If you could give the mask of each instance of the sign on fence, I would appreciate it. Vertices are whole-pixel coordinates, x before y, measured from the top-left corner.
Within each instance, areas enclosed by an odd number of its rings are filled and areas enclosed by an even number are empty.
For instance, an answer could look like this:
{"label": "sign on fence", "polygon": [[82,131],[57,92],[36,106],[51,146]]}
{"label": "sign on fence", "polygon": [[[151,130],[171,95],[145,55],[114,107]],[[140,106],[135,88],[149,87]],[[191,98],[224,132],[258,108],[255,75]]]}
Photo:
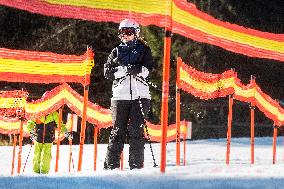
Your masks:
{"label": "sign on fence", "polygon": [[185,139],[191,139],[192,137],[192,122],[186,122],[187,126],[187,138]]}

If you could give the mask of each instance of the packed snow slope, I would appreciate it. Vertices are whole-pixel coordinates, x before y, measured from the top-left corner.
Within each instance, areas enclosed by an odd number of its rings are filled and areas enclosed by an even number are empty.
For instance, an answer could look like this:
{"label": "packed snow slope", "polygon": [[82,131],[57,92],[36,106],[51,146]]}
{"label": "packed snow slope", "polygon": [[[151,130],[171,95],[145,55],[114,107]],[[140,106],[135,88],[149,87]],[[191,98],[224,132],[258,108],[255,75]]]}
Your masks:
{"label": "packed snow slope", "polygon": [[[40,175],[32,173],[32,167],[33,149],[32,149],[26,165],[25,171],[20,174],[16,174],[17,163],[15,166],[14,176],[11,176],[12,158],[13,147],[4,146],[0,147],[0,153],[1,157],[0,164],[0,188],[11,189],[50,189],[55,189],[59,188],[66,189],[88,189],[99,188],[118,189],[123,188],[132,189],[174,189],[179,188],[188,189],[244,189],[248,188],[259,189],[279,189],[284,187],[283,138],[278,136],[276,164],[272,164],[272,137],[255,138],[255,165],[250,163],[250,138],[232,138],[231,145],[230,164],[226,165],[225,161],[226,153],[226,139],[191,140],[187,141],[186,165],[183,167],[183,156],[181,166],[176,166],[175,157],[175,143],[167,143],[167,165],[165,173],[161,173],[159,167],[154,169],[149,143],[145,147],[145,165],[143,169],[139,170],[129,170],[128,164],[128,145],[125,145],[124,152],[124,170],[103,170],[103,163],[105,156],[107,144],[98,144],[98,151],[97,170],[94,172],[94,149],[93,145],[84,145],[83,161],[82,170],[77,172],[77,163],[79,150],[78,146],[72,146],[74,165],[69,173],[68,168],[69,153],[70,147],[67,145],[60,146],[59,171],[55,173],[55,165],[56,145],[53,146],[53,158],[51,164],[51,169],[49,175]],[[160,143],[152,144],[156,162],[160,165]],[[23,169],[31,145],[23,145],[22,164]]]}

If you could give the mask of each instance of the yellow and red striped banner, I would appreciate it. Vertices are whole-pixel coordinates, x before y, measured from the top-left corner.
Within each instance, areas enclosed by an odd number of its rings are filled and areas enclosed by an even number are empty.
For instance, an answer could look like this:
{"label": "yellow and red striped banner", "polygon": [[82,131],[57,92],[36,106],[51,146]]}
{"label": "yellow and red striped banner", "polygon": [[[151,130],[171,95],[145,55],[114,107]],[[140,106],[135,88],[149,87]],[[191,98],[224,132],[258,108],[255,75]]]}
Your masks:
{"label": "yellow and red striped banner", "polygon": [[[5,134],[19,134],[20,132],[20,121],[17,119],[12,119],[6,120],[2,118],[0,118],[0,133]],[[151,141],[158,142],[160,142],[161,138],[161,133],[162,133],[161,129],[161,125],[156,125],[149,122],[147,122],[148,132]],[[168,126],[167,135],[167,140],[168,142],[176,140],[176,124],[172,124]],[[181,121],[180,130],[180,135],[184,135],[187,131],[187,126],[188,122],[184,121]],[[28,137],[29,136],[29,132],[27,128],[27,122],[23,122],[23,133],[24,137]],[[71,127],[71,124],[66,122],[66,126],[69,131]],[[60,136],[60,140],[64,140],[64,136],[62,133]],[[148,138],[146,130],[144,130],[146,139]],[[56,135],[55,135],[57,138],[57,131],[56,129]],[[111,126],[109,123],[108,127]]]}
{"label": "yellow and red striped banner", "polygon": [[[68,84],[65,83],[45,93],[44,97],[35,101],[31,102],[26,101],[23,105],[25,112],[26,119],[36,119],[46,115],[57,110],[64,105],[66,105],[74,112],[79,116],[82,117],[83,101],[83,97],[71,88]],[[89,101],[87,104],[87,121],[101,128],[106,128],[111,126],[112,119],[111,115],[111,111],[109,109],[105,109]],[[20,125],[20,121],[14,118],[12,119],[6,119],[0,116],[0,133],[7,134],[15,134],[19,133]],[[161,135],[161,126],[152,124],[149,122],[147,122],[148,132],[150,136],[150,140],[159,142]],[[173,124],[168,127],[167,140],[170,141],[175,140],[176,136],[176,126],[177,125]],[[187,122],[181,122],[181,129],[180,133],[183,134],[186,132],[186,126]],[[25,137],[29,135],[28,131],[26,127],[26,122],[24,122],[23,128]],[[10,106],[5,107],[3,103],[2,108],[9,108]],[[65,125],[70,127],[70,123]],[[0,99],[1,102],[1,96]]]}
{"label": "yellow and red striped banner", "polygon": [[[21,122],[17,118],[11,119],[6,119],[2,117],[0,117],[0,133],[5,134],[19,134],[20,132],[20,126]],[[24,122],[23,125],[23,133],[25,137],[29,136],[29,132],[27,128],[27,122]]]}
{"label": "yellow and red striped banner", "polygon": [[9,108],[23,108],[26,103],[26,100],[28,96],[28,92],[20,90],[15,90],[11,91],[0,91],[0,109],[4,108],[8,109]]}
{"label": "yellow and red striped banner", "polygon": [[90,75],[92,67],[94,66],[93,53],[89,48],[84,55],[79,56],[71,55],[63,55],[47,52],[26,51],[22,50],[13,50],[4,48],[0,48],[0,81],[15,82],[40,83],[56,83],[73,82],[85,84],[85,81],[90,82],[84,78]]}
{"label": "yellow and red striped banner", "polygon": [[[149,122],[145,123],[147,124],[149,136],[151,141],[160,142],[161,142],[162,132],[161,125],[156,125]],[[167,131],[167,142],[173,141],[176,140],[176,124],[172,124],[168,126]],[[187,131],[187,128],[188,122],[184,121],[181,121],[180,124],[180,135],[184,135]],[[145,134],[147,134],[146,131],[145,129]],[[145,136],[146,138],[148,137],[146,136]]]}
{"label": "yellow and red striped banner", "polygon": [[[83,96],[82,96],[71,88],[68,84],[64,83],[50,91],[42,98],[33,102],[27,103],[25,107],[26,119],[32,119],[39,118],[52,112],[57,110],[65,104],[74,112],[81,117],[83,108]],[[111,123],[111,117],[110,110],[101,107],[89,101],[88,100],[87,107],[87,121],[100,127],[108,127]]]}
{"label": "yellow and red striped banner", "polygon": [[225,72],[221,74],[216,74],[206,73],[198,71],[191,67],[181,62],[180,71],[180,87],[185,91],[192,94],[196,97],[203,99],[211,99],[221,97],[223,97],[227,95],[234,94],[234,98],[241,101],[249,102],[256,106],[269,118],[274,121],[275,125],[280,126],[284,124],[284,109],[274,100],[269,96],[263,92],[261,90],[258,85],[254,82],[245,86],[241,82],[237,77],[235,72],[231,70]]}
{"label": "yellow and red striped banner", "polygon": [[201,72],[183,63],[181,63],[180,66],[180,76],[181,88],[189,93],[193,94],[193,95],[202,99],[210,99],[214,98],[228,96],[226,95],[231,94],[234,92],[235,78],[236,73],[234,71],[230,70],[225,72],[221,74],[214,74]]}
{"label": "yellow and red striped banner", "polygon": [[[25,112],[25,119],[29,120],[30,119],[37,119],[49,114],[57,110],[61,107],[66,104],[69,108],[79,116],[82,116],[83,104],[83,97],[71,88],[68,84],[65,83],[61,85],[46,93],[45,96],[38,100],[31,102],[23,101],[22,106]],[[101,107],[89,101],[87,105],[87,121],[101,128],[105,127],[109,127],[111,124],[111,115],[110,110]],[[8,127],[8,123],[4,125],[4,122],[9,122],[10,119],[6,119],[0,118],[2,121],[0,124],[0,130],[6,130]],[[20,126],[20,121],[16,121],[12,118],[11,121],[15,127],[11,126],[11,130],[18,130]],[[6,103],[7,107],[5,105],[5,103],[1,104],[1,108],[11,108],[10,104]],[[2,101],[0,96],[0,102]]]}
{"label": "yellow and red striped banner", "polygon": [[131,18],[136,19],[141,25],[155,25],[161,27],[166,27],[170,29],[175,33],[179,34],[197,41],[206,43],[218,46],[230,51],[253,57],[265,58],[284,61],[284,34],[275,34],[247,28],[226,22],[219,21],[211,16],[200,11],[196,8],[194,4],[189,3],[185,0],[146,0],[142,1],[132,0],[122,0],[118,1],[112,0],[30,0],[26,1],[20,0],[0,0],[0,4],[49,16],[54,16],[64,18],[71,18],[88,20],[100,22],[107,22],[111,21],[117,23],[126,18]]}
{"label": "yellow and red striped banner", "polygon": [[237,79],[236,82],[235,89],[234,98],[241,101],[248,102],[256,106],[269,118],[275,122],[273,123],[277,126],[283,126],[284,122],[284,110],[277,101],[274,100],[268,95],[263,92],[262,91],[258,85],[254,82],[245,86]]}
{"label": "yellow and red striped banner", "polygon": [[[20,132],[20,126],[21,122],[17,119],[4,119],[0,117],[0,133],[5,134],[19,134]],[[27,121],[23,122],[23,137],[29,137],[30,133],[27,127]],[[60,133],[60,137],[59,135],[60,141],[61,141],[65,138],[64,133]],[[58,131],[56,128],[55,135],[55,141],[53,142],[57,142],[58,134],[57,135]],[[67,124],[66,123],[66,127],[69,131],[71,129],[67,126],[71,126]]]}

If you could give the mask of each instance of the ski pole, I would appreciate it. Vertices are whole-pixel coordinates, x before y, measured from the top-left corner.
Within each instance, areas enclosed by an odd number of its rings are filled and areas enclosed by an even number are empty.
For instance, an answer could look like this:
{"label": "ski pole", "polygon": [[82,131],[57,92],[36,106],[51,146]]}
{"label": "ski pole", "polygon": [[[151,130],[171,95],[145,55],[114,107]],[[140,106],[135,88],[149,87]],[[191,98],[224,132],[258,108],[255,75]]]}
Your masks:
{"label": "ski pole", "polygon": [[71,163],[72,161],[72,166],[74,171],[75,169],[73,157],[72,148],[70,145],[70,151],[71,149],[69,156],[69,173],[71,170]]}
{"label": "ski pole", "polygon": [[69,152],[70,150],[69,155],[69,165],[68,163],[69,167],[69,173],[71,169],[71,165],[72,151],[72,140],[68,139],[69,141]]}
{"label": "ski pole", "polygon": [[73,154],[71,157],[73,169],[73,171],[75,171],[75,167],[73,158]]}
{"label": "ski pole", "polygon": [[28,161],[31,150],[33,145],[33,140],[32,143],[31,143],[29,151],[24,165],[22,172],[26,171],[25,170],[26,165]]}
{"label": "ski pole", "polygon": [[145,116],[143,107],[140,97],[139,91],[137,85],[137,78],[135,83],[136,89],[136,91],[138,95],[138,100],[141,112],[143,119],[143,121],[144,123],[147,136],[148,137],[147,140],[149,143],[152,156],[154,165],[153,166],[153,167],[157,167],[158,165],[156,163],[153,150],[152,145],[152,141],[151,143],[150,136],[148,131],[148,127],[145,120]]}
{"label": "ski pole", "polygon": [[72,147],[72,142],[73,136],[71,132],[70,133],[69,137],[68,135],[69,144],[70,148],[68,149],[70,150],[69,157],[69,173],[71,170],[71,163],[72,161],[73,170],[75,170],[73,158]]}
{"label": "ski pole", "polygon": [[147,139],[149,143],[152,156],[154,165],[153,167],[157,167],[158,165],[156,163],[153,150],[151,143],[150,136],[148,131],[148,127],[145,121],[145,128],[148,139]]}

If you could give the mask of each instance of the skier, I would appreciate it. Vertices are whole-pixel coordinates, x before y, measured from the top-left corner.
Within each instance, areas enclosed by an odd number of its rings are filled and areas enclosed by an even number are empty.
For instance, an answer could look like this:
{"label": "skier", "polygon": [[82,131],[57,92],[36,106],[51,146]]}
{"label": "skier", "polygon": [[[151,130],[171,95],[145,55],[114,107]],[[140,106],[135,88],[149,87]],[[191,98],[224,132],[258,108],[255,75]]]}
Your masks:
{"label": "skier", "polygon": [[[49,115],[41,117],[40,119],[34,120],[29,120],[28,123],[27,127],[31,134],[31,137],[34,142],[34,151],[33,166],[33,170],[35,173],[48,174],[50,169],[50,164],[52,156],[51,154],[51,150],[53,142],[55,139],[55,127],[59,125],[58,124],[59,113],[56,111],[54,112],[49,114]],[[67,129],[63,123],[61,125],[61,133],[67,132]]]}
{"label": "skier", "polygon": [[144,161],[144,146],[145,142],[144,133],[144,121],[150,108],[150,101],[151,97],[147,80],[149,73],[155,65],[152,55],[151,50],[144,40],[139,36],[140,30],[139,24],[134,19],[126,19],[120,22],[118,36],[122,42],[119,45],[113,49],[109,56],[107,61],[104,66],[104,77],[113,81],[112,90],[111,108],[112,112],[112,125],[113,127],[109,138],[109,142],[106,156],[104,164],[104,169],[115,169],[120,167],[120,155],[123,149],[126,136],[129,136],[129,165],[130,169],[139,169],[143,167]]}

